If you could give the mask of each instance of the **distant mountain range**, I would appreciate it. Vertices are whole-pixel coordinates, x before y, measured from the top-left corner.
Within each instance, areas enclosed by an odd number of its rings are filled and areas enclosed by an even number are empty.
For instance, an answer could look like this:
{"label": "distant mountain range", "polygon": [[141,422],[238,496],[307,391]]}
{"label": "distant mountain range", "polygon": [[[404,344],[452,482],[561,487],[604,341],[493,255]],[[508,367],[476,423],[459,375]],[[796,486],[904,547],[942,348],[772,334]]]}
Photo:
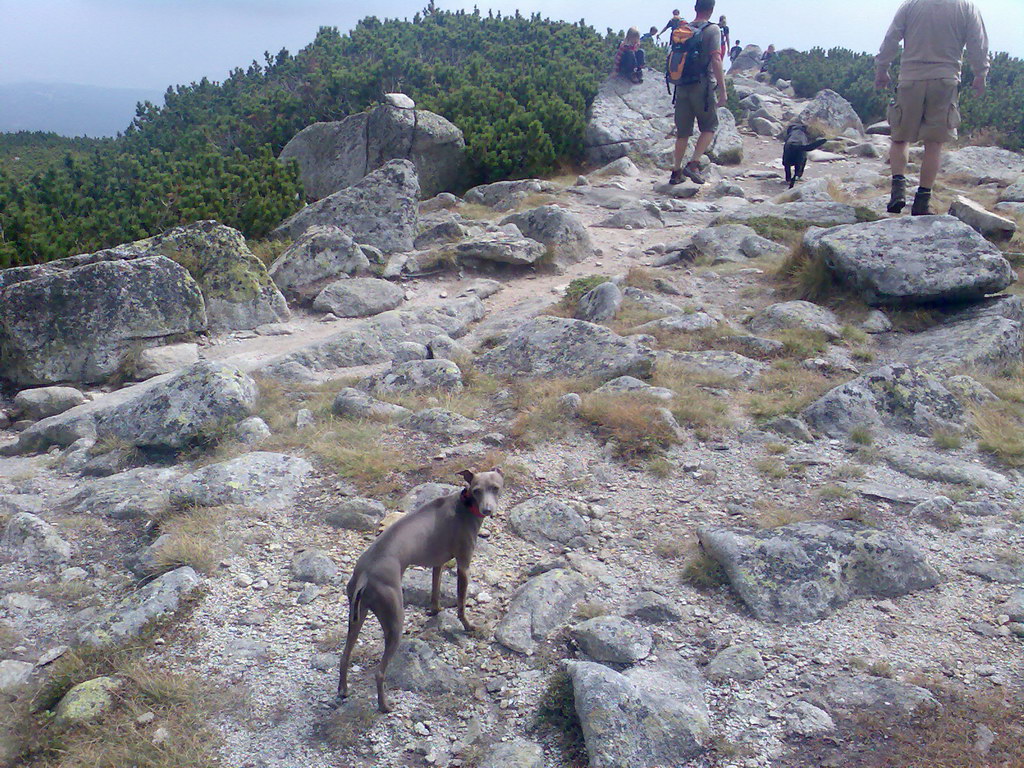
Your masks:
{"label": "distant mountain range", "polygon": [[47,131],[70,137],[82,136],[97,137],[113,136],[127,127],[135,115],[136,103],[147,100],[162,104],[163,91],[113,88],[60,83],[16,83],[12,84],[0,84],[0,132],[31,131]]}

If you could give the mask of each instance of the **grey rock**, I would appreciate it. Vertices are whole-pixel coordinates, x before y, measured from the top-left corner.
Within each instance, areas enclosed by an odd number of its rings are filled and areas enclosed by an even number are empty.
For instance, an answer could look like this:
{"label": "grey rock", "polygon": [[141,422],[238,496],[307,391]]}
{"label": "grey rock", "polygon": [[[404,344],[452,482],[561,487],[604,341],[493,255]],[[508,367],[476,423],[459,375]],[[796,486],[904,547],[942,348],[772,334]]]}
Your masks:
{"label": "grey rock", "polygon": [[549,182],[538,179],[525,179],[512,181],[501,181],[474,187],[465,192],[464,198],[467,203],[487,206],[501,212],[510,211],[518,207],[528,196],[542,193],[555,191],[555,186]]}
{"label": "grey rock", "polygon": [[634,606],[626,613],[627,617],[651,623],[674,623],[683,618],[672,602],[655,592],[645,591],[636,596]]}
{"label": "grey rock", "polygon": [[964,570],[987,581],[1004,584],[1019,584],[1024,583],[1024,567],[1003,561],[975,561],[965,565]]}
{"label": "grey rock", "polygon": [[523,236],[514,225],[506,225],[502,229],[486,232],[466,238],[453,246],[452,251],[457,262],[469,266],[478,266],[485,263],[518,266],[531,266],[546,255],[546,248],[535,240]]}
{"label": "grey rock", "polygon": [[1013,184],[1024,172],[1024,156],[1015,152],[991,146],[968,146],[961,149],[950,151],[943,158],[943,173],[948,176],[957,177],[976,184],[996,183],[1004,185]]}
{"label": "grey rock", "polygon": [[606,328],[583,321],[552,317],[540,317],[526,323],[503,344],[477,358],[477,366],[484,372],[505,376],[546,377],[584,377],[605,380],[624,375],[630,375],[642,378],[650,375],[654,362],[654,355],[650,350],[615,334]]}
{"label": "grey rock", "polygon": [[175,505],[216,506],[234,504],[256,509],[281,509],[292,506],[313,466],[305,459],[272,452],[252,452],[227,461],[209,465],[182,477],[172,484],[170,491],[170,502]]}
{"label": "grey rock", "polygon": [[396,345],[392,360],[393,364],[397,364],[407,362],[414,360],[424,360],[431,357],[430,351],[426,345],[415,342],[402,342]]}
{"label": "grey rock", "polygon": [[998,503],[988,500],[983,500],[974,502],[969,501],[959,502],[956,504],[953,511],[958,514],[974,517],[981,517],[996,516],[1002,514],[1002,509]]}
{"label": "grey rock", "polygon": [[313,308],[318,311],[332,313],[337,317],[366,317],[397,308],[404,302],[405,290],[394,283],[375,278],[351,278],[336,281],[325,286],[313,301]]}
{"label": "grey rock", "polygon": [[495,632],[495,637],[501,644],[514,651],[529,655],[571,616],[573,608],[585,595],[590,585],[589,581],[579,574],[561,569],[555,569],[531,578],[514,593],[505,615],[500,622]]}
{"label": "grey rock", "polygon": [[655,334],[658,330],[677,331],[692,333],[712,328],[719,326],[719,321],[710,314],[700,311],[677,314],[670,317],[662,318],[645,323],[633,329],[635,333],[648,333]]}
{"label": "grey rock", "polygon": [[854,716],[869,713],[890,718],[902,718],[924,715],[938,711],[942,707],[931,692],[924,688],[890,679],[861,674],[842,674],[828,680],[819,691],[834,715]]}
{"label": "grey rock", "polygon": [[468,437],[484,431],[485,427],[481,423],[444,408],[432,408],[418,411],[402,422],[402,426],[408,429],[434,435],[457,439]]}
{"label": "grey rock", "polygon": [[563,269],[575,263],[588,259],[594,255],[594,247],[586,227],[577,215],[557,205],[547,205],[513,214],[501,220],[501,224],[514,224],[524,236],[545,245],[552,257],[553,263],[558,269]]}
{"label": "grey rock", "polygon": [[497,744],[486,753],[479,764],[479,768],[544,768],[544,754],[540,744],[517,737],[509,741]]}
{"label": "grey rock", "polygon": [[995,241],[1006,241],[1011,239],[1018,229],[1016,223],[1010,219],[990,212],[976,202],[961,195],[955,198],[949,209],[949,215],[957,218],[988,239]]}
{"label": "grey rock", "polygon": [[713,221],[713,225],[736,223],[762,218],[776,218],[795,223],[821,227],[834,227],[840,225],[852,225],[858,222],[856,208],[847,204],[832,202],[792,202],[783,204],[763,203],[746,206],[722,215]]}
{"label": "grey rock", "polygon": [[874,334],[890,332],[893,327],[891,322],[884,312],[876,309],[870,311],[864,321],[860,324],[860,328],[866,332]]}
{"label": "grey rock", "polygon": [[207,308],[198,284],[183,267],[157,254],[141,258],[103,260],[99,255],[60,260],[36,267],[0,271],[0,357],[6,378],[20,385],[44,385],[65,382],[102,383],[122,370],[139,347],[157,344],[168,337],[207,329]]}
{"label": "grey rock", "polygon": [[295,426],[297,430],[305,430],[314,426],[316,422],[315,416],[311,410],[303,407],[296,412],[295,421]]}
{"label": "grey rock", "polygon": [[84,681],[71,688],[58,703],[54,711],[54,723],[59,727],[80,726],[89,725],[101,717],[115,705],[114,692],[124,685],[121,679],[109,676],[103,676]]}
{"label": "grey rock", "polygon": [[139,381],[147,380],[156,376],[176,372],[190,366],[200,360],[198,344],[192,343],[178,343],[144,349],[137,356],[132,371],[132,378]]}
{"label": "grey rock", "polygon": [[[415,568],[405,571],[402,586],[405,605],[413,605],[427,608],[431,608],[432,586],[432,576],[429,570]],[[439,603],[442,608],[456,607],[457,583],[452,569],[444,569],[442,573],[439,591]],[[465,633],[460,621],[458,627]]]}
{"label": "grey rock", "polygon": [[673,126],[671,107],[667,105],[664,83],[655,77],[649,77],[641,84],[633,84],[620,77],[611,76],[600,85],[588,113],[588,120],[584,136],[584,159],[593,166],[601,166],[629,155],[642,156],[650,160],[661,159],[670,156],[672,143],[666,137]]}
{"label": "grey rock", "polygon": [[766,424],[766,427],[782,435],[801,442],[809,443],[814,441],[813,436],[805,424],[798,419],[791,417],[779,417]]}
{"label": "grey rock", "polygon": [[596,224],[598,227],[633,230],[659,228],[664,228],[665,224],[660,208],[652,203],[639,203],[621,209]]}
{"label": "grey rock", "polygon": [[53,386],[21,390],[14,398],[14,413],[24,419],[35,421],[62,413],[85,402],[86,398],[79,390],[72,387]]}
{"label": "grey rock", "polygon": [[453,668],[442,661],[426,642],[412,637],[401,642],[387,671],[386,683],[397,689],[432,695],[463,693],[468,692],[468,684],[464,677]]}
{"label": "grey rock", "polygon": [[572,634],[580,649],[592,660],[603,663],[634,664],[650,655],[653,645],[653,639],[646,629],[621,617],[613,616],[602,616],[585,621],[573,628]]}
{"label": "grey rock", "polygon": [[226,642],[223,655],[228,661],[235,661],[265,659],[269,656],[268,644],[261,641],[245,638],[235,637],[237,638],[231,638]]}
{"label": "grey rock", "polygon": [[797,700],[788,705],[783,712],[786,735],[804,738],[811,738],[830,734],[835,731],[835,723],[828,713],[808,702]]}
{"label": "grey rock", "polygon": [[1011,484],[1006,476],[981,466],[912,449],[897,450],[889,449],[883,451],[883,456],[890,465],[907,475],[920,479],[1001,490],[1011,488]]}
{"label": "grey rock", "polygon": [[832,138],[851,128],[859,135],[865,135],[863,123],[851,104],[836,92],[829,89],[824,89],[816,94],[815,98],[810,101],[800,113],[798,120],[808,128],[813,138],[822,137]]}
{"label": "grey rock", "polygon": [[8,659],[0,661],[0,696],[9,696],[17,693],[20,688],[28,682],[35,665],[15,660]]}
{"label": "grey rock", "polygon": [[619,176],[623,176],[635,178],[642,174],[636,165],[629,157],[623,156],[589,173],[587,178],[610,178]]}
{"label": "grey rock", "polygon": [[1000,192],[999,201],[1006,203],[1024,203],[1024,175],[1017,178],[1018,179]]}
{"label": "grey rock", "polygon": [[79,643],[95,647],[115,645],[138,636],[149,622],[168,616],[177,610],[182,599],[201,585],[201,579],[191,567],[186,566],[162,575],[122,600],[114,607],[79,629],[75,637]]}
{"label": "grey rock", "polygon": [[253,416],[242,420],[235,425],[234,432],[235,438],[245,445],[252,446],[258,445],[271,437],[271,431],[264,421],[259,417]]}
{"label": "grey rock", "polygon": [[803,416],[812,428],[831,437],[846,437],[854,428],[886,426],[928,436],[938,428],[960,430],[963,426],[966,414],[960,399],[946,388],[936,376],[919,367],[889,364],[833,389],[805,409]]}
{"label": "grey rock", "polygon": [[633,669],[621,674],[603,665],[591,662],[566,662],[573,684],[577,713],[580,719],[592,768],[683,768],[704,751],[710,739],[709,715],[703,696],[699,673],[681,664],[675,667],[663,665]]}
{"label": "grey rock", "polygon": [[655,387],[631,376],[623,376],[605,383],[595,390],[595,394],[629,394],[640,395],[666,401],[671,400],[675,397],[675,393],[667,388]]}
{"label": "grey rock", "polygon": [[74,491],[58,505],[61,510],[71,514],[85,514],[110,517],[116,519],[132,519],[158,516],[167,509],[169,502],[169,486],[178,476],[177,470],[144,468],[130,470],[94,480]]}
{"label": "grey rock", "polygon": [[453,361],[444,359],[427,359],[423,360],[413,360],[395,365],[387,372],[368,378],[359,383],[359,388],[377,395],[392,393],[404,393],[434,391],[439,392],[457,392],[463,390],[463,381],[460,369]]}
{"label": "grey rock", "polygon": [[439,498],[462,491],[462,487],[448,484],[428,482],[416,486],[399,501],[399,509],[406,513],[413,511]]}
{"label": "grey rock", "polygon": [[61,537],[54,527],[38,516],[27,512],[14,514],[8,521],[0,538],[0,551],[5,551],[18,559],[32,564],[59,563],[69,560],[71,553],[70,544]]}
{"label": "grey rock", "polygon": [[443,117],[432,112],[387,104],[345,118],[341,121],[315,123],[302,130],[285,145],[280,154],[281,161],[296,160],[300,168],[300,177],[308,197],[319,199],[355,184],[368,174],[395,159],[409,160],[415,165],[420,181],[422,196],[428,197],[463,186],[467,179],[464,137],[460,129]]}
{"label": "grey rock", "polygon": [[710,378],[720,377],[722,380],[748,382],[753,381],[767,368],[766,364],[729,351],[708,350],[693,352],[663,352],[658,354],[658,359],[674,363],[681,367]]}
{"label": "grey rock", "polygon": [[473,355],[471,350],[466,346],[458,342],[444,334],[440,334],[429,340],[426,346],[431,358],[452,361],[468,361],[472,359]]}
{"label": "grey rock", "polygon": [[410,411],[404,407],[380,401],[357,389],[351,388],[345,388],[339,392],[332,404],[332,413],[338,416],[350,418],[387,420],[388,419],[401,420],[411,415]]}
{"label": "grey rock", "polygon": [[735,118],[727,108],[720,106],[717,110],[719,124],[714,139],[707,153],[712,161],[720,165],[737,165],[743,162],[744,152],[743,140],[737,129]]}
{"label": "grey rock", "polygon": [[809,230],[804,240],[805,247],[823,259],[834,275],[859,293],[870,303],[902,306],[936,302],[949,302],[977,300],[1006,288],[1016,279],[1010,265],[997,249],[964,223],[950,216],[927,217],[905,217],[825,230]]}
{"label": "grey rock", "polygon": [[810,302],[797,300],[773,304],[758,312],[749,322],[750,329],[759,335],[777,331],[797,329],[821,333],[831,340],[836,340],[843,337],[839,318],[832,311]]}
{"label": "grey rock", "polygon": [[759,71],[762,65],[761,60],[763,55],[763,51],[759,46],[753,45],[747,45],[736,59],[732,60],[729,72],[733,74],[754,71]]}
{"label": "grey rock", "polygon": [[954,502],[945,496],[937,496],[916,504],[910,511],[910,518],[923,520],[930,523],[946,523],[952,519]]}
{"label": "grey rock", "polygon": [[582,406],[582,399],[580,395],[575,393],[567,393],[559,398],[558,405],[560,411],[568,415],[574,415],[578,414]]}
{"label": "grey rock", "polygon": [[898,357],[914,364],[945,371],[968,368],[998,371],[1019,361],[1024,350],[1024,303],[1017,295],[990,299],[971,306],[946,312],[937,325],[924,331],[903,336],[897,343]]}
{"label": "grey rock", "polygon": [[785,525],[776,529],[751,532],[705,527],[697,532],[706,553],[723,567],[733,588],[758,619],[788,623],[819,620],[856,597],[893,597],[936,586],[940,576],[927,562],[922,552],[898,536],[849,521],[808,522]]}
{"label": "grey rock", "polygon": [[1000,607],[1000,612],[1009,616],[1010,621],[1015,622],[1024,622],[1024,589],[1019,589],[1013,594],[1009,600]]}
{"label": "grey rock", "polygon": [[305,549],[296,553],[292,559],[291,568],[293,577],[298,581],[316,584],[334,584],[338,582],[341,576],[339,568],[325,552],[317,549]]}
{"label": "grey rock", "polygon": [[307,301],[317,295],[325,284],[347,275],[359,275],[369,270],[371,263],[361,248],[346,230],[341,227],[329,224],[309,227],[274,261],[269,270],[270,277],[285,295]]}
{"label": "grey rock", "polygon": [[719,264],[732,262],[738,263],[765,255],[780,254],[786,251],[785,247],[761,237],[752,228],[739,224],[724,224],[703,229],[695,234],[686,250],[687,257],[699,263]]}
{"label": "grey rock", "polygon": [[613,319],[618,312],[623,300],[623,293],[616,284],[610,281],[598,285],[580,298],[575,314],[576,319],[594,323],[600,323]]}
{"label": "grey rock", "polygon": [[774,137],[778,135],[781,129],[781,125],[765,117],[751,115],[748,121],[750,129],[756,134],[760,136]]}
{"label": "grey rock", "polygon": [[555,543],[566,544],[589,533],[589,525],[577,508],[569,503],[557,498],[538,496],[518,504],[508,512],[509,523],[517,535],[538,545],[545,546]]}
{"label": "grey rock", "polygon": [[275,237],[297,239],[313,226],[334,225],[346,229],[357,243],[374,246],[386,254],[412,251],[417,228],[420,187],[414,164],[407,160],[391,160],[352,185],[303,208],[287,220],[271,234]]}
{"label": "grey rock", "polygon": [[325,522],[334,527],[360,531],[374,531],[387,512],[384,505],[378,501],[366,498],[352,498],[339,503],[326,513]]}
{"label": "grey rock", "polygon": [[151,543],[130,557],[126,563],[130,571],[140,579],[159,571],[164,560],[162,554],[166,547],[172,543],[174,539],[172,534],[165,533],[161,535]]}
{"label": "grey rock", "polygon": [[711,681],[720,682],[731,680],[748,681],[760,680],[768,674],[760,652],[752,646],[743,644],[736,644],[728,647],[719,652],[711,661],[705,670],[705,674]]}

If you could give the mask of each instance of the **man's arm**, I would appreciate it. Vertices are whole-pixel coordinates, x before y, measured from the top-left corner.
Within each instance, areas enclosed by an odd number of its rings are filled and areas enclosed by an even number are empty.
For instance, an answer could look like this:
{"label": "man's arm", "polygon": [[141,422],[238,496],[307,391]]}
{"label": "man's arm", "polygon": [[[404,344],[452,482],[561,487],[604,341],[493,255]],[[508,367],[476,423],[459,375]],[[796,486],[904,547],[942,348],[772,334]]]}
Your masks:
{"label": "man's arm", "polygon": [[974,73],[973,89],[978,96],[983,95],[985,91],[987,78],[990,66],[989,53],[989,44],[987,32],[984,22],[976,7],[971,4],[969,10],[967,21],[967,58]]}
{"label": "man's arm", "polygon": [[662,30],[657,33],[657,37],[659,37],[671,26],[672,20],[670,20],[662,29]]}
{"label": "man's arm", "polygon": [[712,70],[716,81],[717,107],[724,107],[727,103],[727,95],[721,49],[722,31],[716,24],[705,28],[702,34],[701,46],[708,51]]}
{"label": "man's arm", "polygon": [[904,3],[898,10],[889,28],[881,46],[880,51],[875,60],[876,64],[876,73],[875,84],[877,88],[886,88],[892,82],[889,73],[889,69],[899,52],[899,45],[905,36],[906,28],[907,3]]}

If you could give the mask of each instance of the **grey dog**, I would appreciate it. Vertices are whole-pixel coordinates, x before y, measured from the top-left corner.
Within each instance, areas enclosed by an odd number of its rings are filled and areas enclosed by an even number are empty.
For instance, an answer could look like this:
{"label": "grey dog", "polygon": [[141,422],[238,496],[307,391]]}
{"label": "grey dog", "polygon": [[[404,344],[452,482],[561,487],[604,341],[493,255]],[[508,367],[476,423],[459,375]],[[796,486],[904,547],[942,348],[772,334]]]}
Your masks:
{"label": "grey dog", "polygon": [[372,611],[381,623],[384,635],[384,651],[375,675],[379,711],[390,712],[383,686],[386,669],[400,642],[404,618],[402,575],[409,565],[432,568],[431,612],[440,612],[439,596],[442,567],[454,558],[457,565],[457,593],[458,617],[467,631],[473,630],[465,614],[465,601],[469,580],[469,568],[483,520],[495,512],[505,479],[499,468],[484,472],[462,471],[467,487],[460,492],[436,499],[407,514],[384,531],[359,558],[347,587],[349,606],[347,639],[340,666],[338,700],[348,697],[347,677],[351,654],[368,611]]}

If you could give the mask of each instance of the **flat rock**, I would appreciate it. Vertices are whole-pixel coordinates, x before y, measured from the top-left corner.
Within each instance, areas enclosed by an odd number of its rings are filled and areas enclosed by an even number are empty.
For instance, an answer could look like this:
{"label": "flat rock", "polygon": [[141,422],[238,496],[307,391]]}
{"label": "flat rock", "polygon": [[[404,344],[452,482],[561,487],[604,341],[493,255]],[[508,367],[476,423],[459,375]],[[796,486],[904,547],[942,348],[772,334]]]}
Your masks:
{"label": "flat rock", "polygon": [[310,548],[301,550],[294,555],[291,565],[292,576],[298,581],[321,585],[338,583],[342,575],[340,569],[327,553],[317,549]]}
{"label": "flat rock", "polygon": [[713,225],[740,223],[754,219],[771,218],[818,227],[832,227],[855,224],[858,220],[856,209],[852,206],[834,202],[793,202],[780,204],[763,203],[746,206],[722,215],[714,221]]}
{"label": "flat rock", "polygon": [[773,304],[758,312],[749,322],[750,329],[756,333],[763,334],[775,331],[798,329],[821,333],[832,341],[843,337],[839,318],[830,310],[810,302],[797,300]]}
{"label": "flat rock", "polygon": [[404,302],[405,292],[403,288],[388,281],[375,278],[352,278],[334,281],[326,286],[313,301],[313,307],[316,311],[333,313],[337,317],[369,317],[398,307]]}
{"label": "flat rock", "polygon": [[538,496],[518,504],[509,511],[508,516],[509,523],[517,535],[540,546],[547,546],[553,543],[567,544],[589,533],[589,524],[574,505],[555,497]]}
{"label": "flat rock", "polygon": [[653,640],[649,632],[641,626],[621,617],[613,616],[602,616],[585,621],[573,628],[572,633],[575,640],[584,654],[594,661],[603,663],[626,664],[634,664],[650,655],[653,645]]}
{"label": "flat rock", "polygon": [[637,230],[644,229],[658,229],[666,227],[660,208],[652,203],[643,203],[621,208],[610,216],[598,222],[595,226],[607,228]]}
{"label": "flat rock", "polygon": [[869,713],[889,718],[904,718],[936,712],[942,707],[931,692],[922,687],[882,677],[848,673],[831,678],[820,689],[820,693],[833,713],[851,717]]}
{"label": "flat rock", "polygon": [[558,568],[541,574],[530,579],[515,592],[505,615],[501,620],[495,632],[496,640],[513,651],[529,655],[559,627],[569,619],[575,606],[585,595],[591,584],[583,575]]}
{"label": "flat rock", "polygon": [[686,250],[686,254],[689,259],[702,263],[718,264],[723,263],[741,263],[747,260],[767,255],[779,255],[786,252],[786,247],[760,236],[750,227],[740,224],[723,224],[700,230],[695,234]]}
{"label": "flat rock", "polygon": [[615,334],[607,328],[578,320],[544,316],[527,322],[502,345],[477,357],[477,366],[485,372],[510,377],[523,376],[531,378],[578,377],[606,380],[626,375],[642,378],[648,377],[653,369],[654,355],[650,350]]}
{"label": "flat rock", "polygon": [[505,225],[505,228],[472,236],[456,243],[452,248],[456,260],[460,263],[472,266],[482,263],[492,263],[516,266],[532,266],[547,253],[545,246],[533,239],[523,236],[515,225]]}
{"label": "flat rock", "polygon": [[998,215],[987,210],[977,202],[960,195],[955,198],[949,209],[949,215],[956,217],[988,239],[994,241],[1007,241],[1011,239],[1018,229],[1016,223],[1010,219]]}
{"label": "flat rock", "polygon": [[989,299],[970,306],[945,311],[936,326],[918,333],[906,334],[897,340],[897,350],[900,358],[914,365],[947,371],[975,368],[998,372],[1019,363],[1024,349],[1024,302],[1016,296]]}
{"label": "flat rock", "polygon": [[702,527],[697,533],[705,552],[722,566],[734,590],[758,619],[786,623],[798,623],[821,619],[856,597],[893,597],[936,586],[940,575],[926,562],[923,552],[898,536],[850,521],[809,521],[786,525],[775,529],[749,532],[720,528]]}
{"label": "flat rock", "polygon": [[743,644],[734,644],[720,651],[710,662],[704,672],[709,679],[716,682],[721,682],[730,680],[747,681],[759,680],[766,676],[767,671],[760,653],[755,647]]}
{"label": "flat rock", "polygon": [[401,423],[404,428],[429,434],[455,439],[461,439],[483,432],[485,428],[481,423],[450,410],[442,408],[431,408],[415,412]]}
{"label": "flat rock", "polygon": [[147,348],[141,351],[138,355],[132,370],[132,378],[139,381],[143,381],[164,374],[175,373],[192,365],[200,360],[199,348],[196,343],[187,342]]}
{"label": "flat rock", "polygon": [[86,398],[78,389],[71,387],[52,386],[22,390],[15,395],[13,403],[16,413],[20,418],[35,421],[62,413],[85,402]]}
{"label": "flat rock", "polygon": [[427,643],[415,638],[408,638],[401,642],[387,670],[386,684],[397,689],[432,695],[466,693],[469,687],[465,678],[453,668],[442,661]]}
{"label": "flat rock", "polygon": [[907,475],[918,479],[1002,490],[1010,488],[1011,484],[1006,476],[977,464],[962,461],[918,450],[904,448],[899,450],[888,449],[883,451],[883,456],[890,465]]}
{"label": "flat rock", "polygon": [[464,196],[465,202],[489,207],[502,212],[510,211],[518,207],[531,195],[554,192],[557,188],[550,182],[538,179],[521,179],[523,180],[500,181],[474,187],[468,190]]}
{"label": "flat rock", "polygon": [[256,509],[284,509],[292,506],[307,477],[313,470],[312,465],[305,459],[284,454],[267,452],[252,452],[227,461],[208,465],[175,481],[170,490],[171,504],[209,507],[233,504]]}
{"label": "flat rock", "polygon": [[660,352],[657,359],[673,363],[707,377],[714,378],[719,377],[723,380],[749,382],[754,380],[767,368],[766,364],[730,351],[707,350],[692,352]]}
{"label": "flat rock", "polygon": [[352,498],[336,503],[325,515],[325,522],[334,527],[360,531],[371,531],[376,529],[386,513],[386,507],[377,500],[365,498]]}
{"label": "flat rock", "polygon": [[460,392],[463,388],[463,376],[457,364],[447,359],[425,359],[423,360],[412,360],[394,365],[389,371],[365,379],[359,383],[359,388],[375,395],[396,393],[435,392]]}
{"label": "flat rock", "polygon": [[524,236],[540,243],[546,247],[552,256],[554,265],[559,269],[563,269],[575,263],[591,258],[594,253],[594,247],[586,227],[580,218],[570,211],[556,205],[546,205],[513,214],[501,220],[501,224],[514,224]]}
{"label": "flat rock", "polygon": [[0,696],[11,696],[17,693],[21,687],[28,682],[32,673],[35,668],[35,664],[8,659],[0,661]]}
{"label": "flat rock", "polygon": [[399,509],[406,513],[416,510],[436,499],[462,491],[462,486],[440,483],[428,482],[416,486],[405,495],[399,502]]}
{"label": "flat rock", "polygon": [[479,764],[479,768],[544,768],[544,754],[540,744],[517,737],[505,742],[497,744],[486,753]]}
{"label": "flat rock", "polygon": [[179,473],[173,469],[141,467],[97,479],[80,485],[67,497],[59,502],[58,507],[69,514],[84,514],[106,516],[116,519],[156,518],[169,507],[169,487],[176,479]]}
{"label": "flat rock", "polygon": [[1003,185],[1011,184],[1024,174],[1024,155],[996,147],[969,146],[944,154],[942,171],[945,175],[957,177],[976,184],[997,183]]}

